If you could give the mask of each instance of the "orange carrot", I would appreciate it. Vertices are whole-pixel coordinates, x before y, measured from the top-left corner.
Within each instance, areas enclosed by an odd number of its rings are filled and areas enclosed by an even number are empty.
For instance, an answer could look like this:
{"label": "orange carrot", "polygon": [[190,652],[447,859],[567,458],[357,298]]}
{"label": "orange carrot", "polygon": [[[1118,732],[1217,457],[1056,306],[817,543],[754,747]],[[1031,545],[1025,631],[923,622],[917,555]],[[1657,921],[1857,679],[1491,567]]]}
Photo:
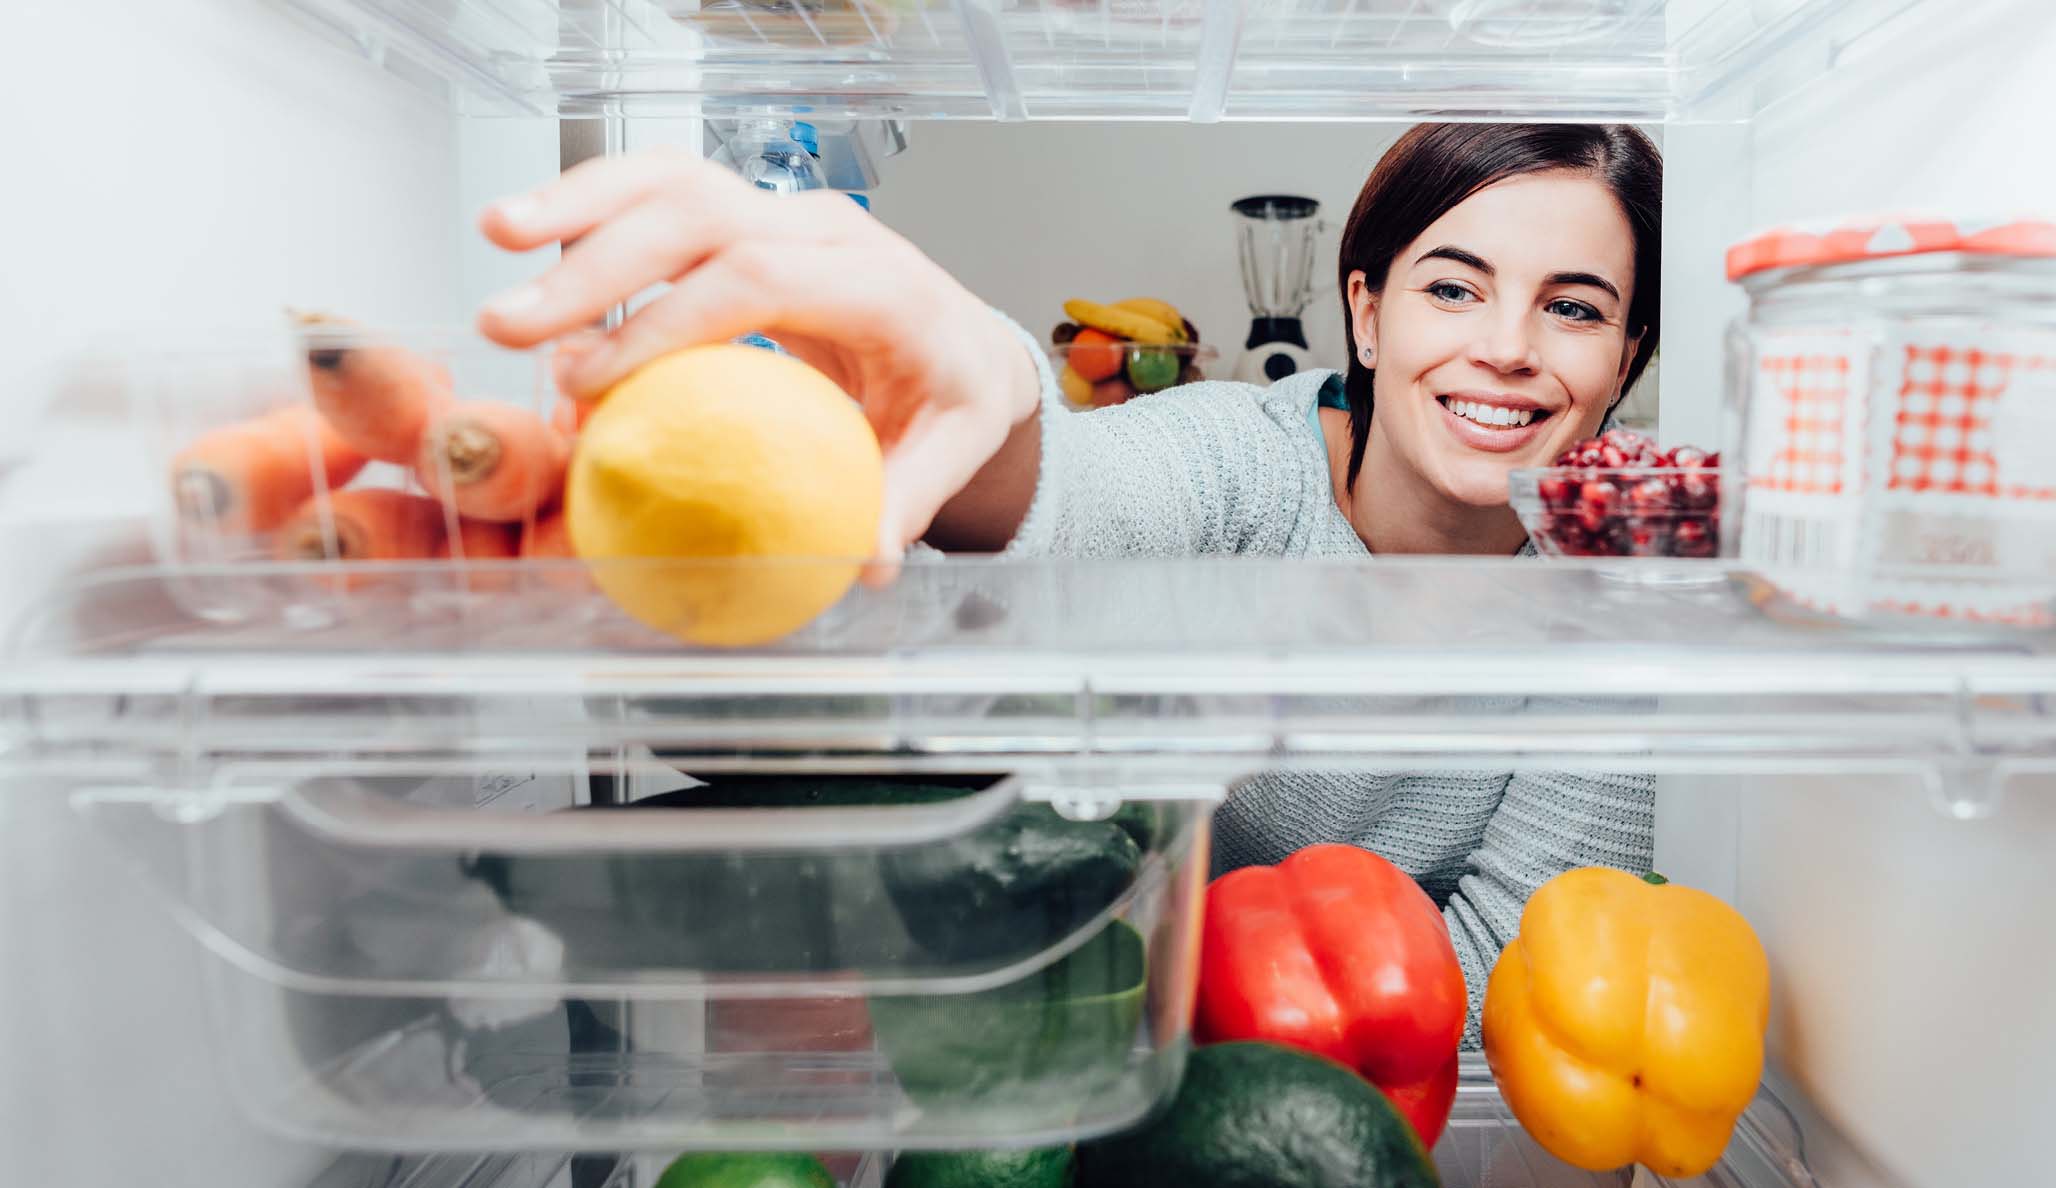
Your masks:
{"label": "orange carrot", "polygon": [[560,510],[538,518],[524,527],[520,545],[520,555],[525,558],[544,559],[569,558],[577,555],[570,539],[567,518]]}
{"label": "orange carrot", "polygon": [[275,554],[280,560],[301,561],[330,559],[344,561],[431,559],[445,553],[446,511],[433,500],[418,494],[387,489],[348,489],[308,500],[277,534]]}
{"label": "orange carrot", "polygon": [[318,489],[338,489],[352,480],[368,460],[349,446],[310,408],[296,404],[205,433],[177,454],[172,465],[172,488],[180,516],[190,524],[230,535],[269,532],[285,520]]}
{"label": "orange carrot", "polygon": [[428,419],[455,398],[448,370],[416,353],[397,346],[362,339],[345,332],[351,323],[328,315],[310,314],[297,318],[304,333],[310,383],[316,406],[345,441],[372,459],[411,465]]}
{"label": "orange carrot", "polygon": [[513,559],[519,556],[520,534],[515,524],[469,519],[460,519],[457,533],[445,543],[442,555],[453,559],[485,561]]}
{"label": "orange carrot", "polygon": [[560,509],[537,517],[524,527],[519,553],[523,558],[542,561],[547,564],[535,567],[532,579],[541,586],[559,590],[583,593],[592,589],[589,577],[583,567],[567,563],[577,556],[569,534],[567,518]]}
{"label": "orange carrot", "polygon": [[560,493],[570,452],[568,442],[532,412],[510,405],[484,401],[467,401],[454,405],[432,419],[423,435],[415,464],[417,473],[428,490],[468,518],[521,522]]}
{"label": "orange carrot", "polygon": [[518,574],[511,565],[493,564],[517,558],[521,534],[516,524],[480,520],[460,519],[456,533],[446,542],[441,555],[459,563],[482,562],[487,564],[466,574],[466,587],[475,592],[505,592],[515,588]]}

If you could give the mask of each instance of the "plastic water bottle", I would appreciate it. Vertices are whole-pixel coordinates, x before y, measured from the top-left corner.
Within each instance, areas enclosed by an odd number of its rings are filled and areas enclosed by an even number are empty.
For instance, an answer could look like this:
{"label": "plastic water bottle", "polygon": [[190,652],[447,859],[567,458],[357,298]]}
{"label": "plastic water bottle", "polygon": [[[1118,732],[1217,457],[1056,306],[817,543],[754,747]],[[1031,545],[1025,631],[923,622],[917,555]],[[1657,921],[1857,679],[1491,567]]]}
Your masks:
{"label": "plastic water bottle", "polygon": [[828,188],[815,156],[792,130],[797,126],[773,119],[750,119],[742,122],[735,133],[715,155],[714,160],[734,170],[758,188],[780,193],[789,193]]}
{"label": "plastic water bottle", "polygon": [[[819,160],[817,134],[811,125],[801,121],[789,125],[772,119],[743,120],[733,137],[723,144],[713,160],[735,171],[758,188],[778,193],[792,193],[828,188]],[[786,353],[773,338],[751,332],[732,341],[782,354]]]}

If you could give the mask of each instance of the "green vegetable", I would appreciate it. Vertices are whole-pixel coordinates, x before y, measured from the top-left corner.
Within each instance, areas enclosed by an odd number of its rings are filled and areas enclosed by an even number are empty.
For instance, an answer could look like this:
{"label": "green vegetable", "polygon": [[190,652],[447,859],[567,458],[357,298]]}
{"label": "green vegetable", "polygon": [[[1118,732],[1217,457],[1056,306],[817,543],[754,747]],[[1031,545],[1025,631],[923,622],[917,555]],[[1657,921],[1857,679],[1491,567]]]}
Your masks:
{"label": "green vegetable", "polygon": [[1148,958],[1142,936],[1118,919],[1069,955],[1020,980],[974,994],[872,998],[869,1011],[875,1036],[907,1095],[940,1113],[1043,1109],[1053,1102],[1077,1104],[1122,1076],[1143,1014]]}
{"label": "green vegetable", "polygon": [[836,1181],[819,1160],[809,1155],[777,1153],[695,1153],[682,1155],[671,1163],[656,1182],[655,1188],[837,1188]]}
{"label": "green vegetable", "polygon": [[917,1152],[899,1155],[885,1180],[885,1188],[1070,1188],[1075,1157],[1069,1146],[1008,1151]]}
{"label": "green vegetable", "polygon": [[1134,883],[1143,857],[1130,833],[1117,821],[1068,821],[1044,804],[1021,804],[973,831],[949,841],[883,852],[880,858],[884,884],[909,935],[928,952],[958,962],[990,964],[1003,959],[1027,959],[1084,926]]}
{"label": "green vegetable", "polygon": [[1170,1107],[1136,1129],[1078,1146],[1076,1188],[1435,1188],[1440,1181],[1414,1130],[1382,1094],[1351,1070],[1328,1059],[1269,1043],[1239,1042],[1202,1047],[1191,1054],[1183,1081]]}

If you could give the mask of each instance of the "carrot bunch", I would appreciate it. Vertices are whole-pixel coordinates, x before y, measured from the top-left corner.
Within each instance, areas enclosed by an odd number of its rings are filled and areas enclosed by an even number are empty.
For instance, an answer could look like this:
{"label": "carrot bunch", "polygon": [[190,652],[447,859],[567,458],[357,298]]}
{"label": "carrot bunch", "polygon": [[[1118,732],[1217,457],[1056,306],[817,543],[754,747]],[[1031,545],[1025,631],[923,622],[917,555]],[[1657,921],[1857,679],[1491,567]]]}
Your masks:
{"label": "carrot bunch", "polygon": [[[342,318],[295,314],[304,349],[311,405],[293,405],[205,433],[177,453],[172,462],[171,487],[181,521],[188,529],[264,543],[276,559],[298,561],[487,560],[573,556],[560,509],[571,446],[584,412],[565,399],[547,420],[519,406],[459,397],[449,370],[419,353],[363,335]],[[374,461],[404,467],[418,491],[384,485],[351,485]],[[475,575],[472,589],[511,585],[511,579]]]}

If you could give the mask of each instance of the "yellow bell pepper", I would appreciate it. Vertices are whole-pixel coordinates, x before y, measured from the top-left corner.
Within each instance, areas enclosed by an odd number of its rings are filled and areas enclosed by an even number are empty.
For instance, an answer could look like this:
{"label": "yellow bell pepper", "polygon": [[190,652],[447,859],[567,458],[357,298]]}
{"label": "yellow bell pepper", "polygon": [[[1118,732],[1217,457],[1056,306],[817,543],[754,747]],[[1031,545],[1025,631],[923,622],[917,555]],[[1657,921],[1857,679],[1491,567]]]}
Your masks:
{"label": "yellow bell pepper", "polygon": [[1638,1162],[1667,1177],[1699,1176],[1717,1162],[1760,1081],[1769,996],[1768,961],[1756,935],[1739,913],[1710,894],[1677,885],[1656,885],[1617,870],[1585,867],[1556,876],[1532,894],[1522,913],[1520,934],[1502,951],[1489,980],[1481,1017],[1485,1052],[1502,1095],[1525,1130],[1555,1157],[1586,1170],[1603,1171]]}

